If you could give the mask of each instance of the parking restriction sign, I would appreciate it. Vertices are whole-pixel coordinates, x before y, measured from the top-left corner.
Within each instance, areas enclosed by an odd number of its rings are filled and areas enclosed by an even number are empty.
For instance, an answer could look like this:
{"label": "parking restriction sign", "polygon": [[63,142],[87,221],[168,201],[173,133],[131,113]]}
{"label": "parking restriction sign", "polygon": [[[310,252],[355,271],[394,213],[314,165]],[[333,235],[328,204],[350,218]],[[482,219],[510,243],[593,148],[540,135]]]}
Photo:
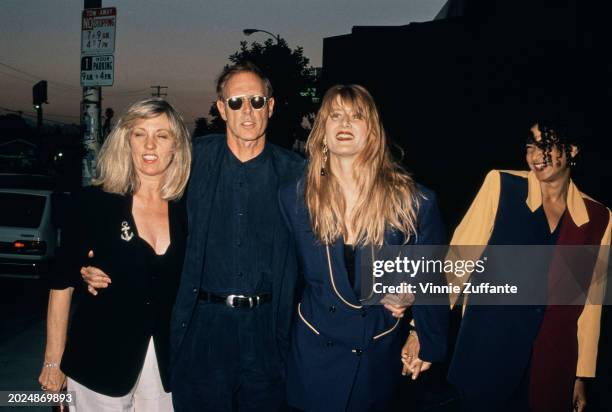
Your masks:
{"label": "parking restriction sign", "polygon": [[112,86],[114,79],[114,55],[98,55],[96,56],[85,56],[81,57],[81,86],[87,87],[100,86]]}
{"label": "parking restriction sign", "polygon": [[113,54],[115,49],[116,7],[107,7],[109,8],[87,9],[83,10],[82,15],[81,50],[81,55],[90,55]]}

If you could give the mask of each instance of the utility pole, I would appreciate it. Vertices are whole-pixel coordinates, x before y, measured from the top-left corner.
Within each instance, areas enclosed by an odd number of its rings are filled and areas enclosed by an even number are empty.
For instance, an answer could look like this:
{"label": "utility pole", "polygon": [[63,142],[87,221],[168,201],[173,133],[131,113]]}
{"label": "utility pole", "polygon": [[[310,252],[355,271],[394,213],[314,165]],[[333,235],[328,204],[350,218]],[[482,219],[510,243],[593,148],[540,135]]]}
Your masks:
{"label": "utility pole", "polygon": [[152,95],[154,97],[166,97],[168,92],[162,92],[162,89],[165,89],[167,91],[168,87],[166,86],[162,86],[159,85],[155,86],[150,86],[150,88],[155,90],[156,88],[156,92],[153,92]]}
{"label": "utility pole", "polygon": [[[82,166],[82,186],[90,186],[94,171],[95,159],[99,150],[101,131],[101,87],[97,86],[84,86],[81,107],[81,122],[83,137],[83,143],[85,150],[85,155]],[[84,0],[84,9],[93,9],[102,7],[102,0]]]}

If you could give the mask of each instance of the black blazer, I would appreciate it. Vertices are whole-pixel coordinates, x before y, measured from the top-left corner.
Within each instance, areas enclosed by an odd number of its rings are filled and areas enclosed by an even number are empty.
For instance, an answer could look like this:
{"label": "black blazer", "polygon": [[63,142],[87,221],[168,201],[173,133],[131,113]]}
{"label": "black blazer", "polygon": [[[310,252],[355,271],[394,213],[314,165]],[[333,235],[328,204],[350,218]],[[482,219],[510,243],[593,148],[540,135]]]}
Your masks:
{"label": "black blazer", "polygon": [[[188,239],[183,273],[171,324],[171,333],[172,355],[177,356],[184,337],[189,327],[198,299],[204,260],[213,200],[223,157],[227,144],[227,136],[214,134],[194,139],[194,158],[187,199],[187,211],[190,231]],[[297,279],[297,264],[295,258],[295,249],[279,210],[277,218],[270,230],[273,235],[272,264],[273,283],[272,300],[273,309],[272,325],[276,340],[276,350],[281,362],[285,361],[289,345],[289,331],[293,310],[295,287]],[[300,156],[270,143],[266,143],[269,147],[279,187],[284,184],[296,180],[303,173],[305,162]],[[278,209],[278,204],[271,204],[270,207]]]}
{"label": "black blazer", "polygon": [[[171,244],[163,256],[157,256],[151,246],[139,237],[131,212],[132,197],[106,193],[98,188],[89,188],[72,196],[70,220],[63,236],[65,242],[60,253],[60,268],[52,281],[52,289],[63,289],[70,286],[75,287],[75,307],[61,364],[62,370],[71,378],[97,392],[110,396],[123,396],[132,389],[142,368],[149,341],[153,337],[162,382],[165,390],[169,392],[169,323],[182,269],[186,236],[186,216],[183,202],[169,202],[169,219]],[[89,294],[79,272],[80,266],[93,265],[105,271],[113,281],[108,288],[99,290],[97,297]],[[87,252],[90,248],[96,253],[93,259],[87,258]]]}

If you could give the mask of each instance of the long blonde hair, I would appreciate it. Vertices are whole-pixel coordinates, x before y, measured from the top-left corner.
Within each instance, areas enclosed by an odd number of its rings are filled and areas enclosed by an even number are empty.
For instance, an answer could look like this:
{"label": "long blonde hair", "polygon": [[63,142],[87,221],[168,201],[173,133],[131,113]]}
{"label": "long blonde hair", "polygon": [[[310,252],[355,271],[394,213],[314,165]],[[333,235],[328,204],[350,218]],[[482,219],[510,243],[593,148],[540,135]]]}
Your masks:
{"label": "long blonde hair", "polygon": [[[348,237],[347,227],[352,227],[357,244],[383,245],[385,228],[391,227],[403,233],[406,242],[416,231],[416,217],[419,204],[414,181],[392,157],[388,149],[386,137],[377,108],[371,95],[364,87],[357,85],[337,85],[330,88],[325,95],[306,144],[309,161],[307,172],[305,190],[305,198],[314,232],[320,241],[325,244],[333,243],[339,236]],[[344,220],[346,206],[339,182],[330,169],[329,158],[324,165],[323,143],[325,142],[325,124],[338,99],[342,105],[348,106],[364,116],[368,126],[367,140],[364,148],[355,159],[353,174],[357,184],[358,195],[350,223]],[[323,166],[328,171],[324,177],[321,172]]]}
{"label": "long blonde hair", "polygon": [[120,119],[105,141],[98,156],[96,166],[96,175],[91,184],[102,186],[103,190],[107,192],[125,195],[134,193],[138,190],[140,183],[133,166],[129,137],[136,120],[153,118],[166,113],[170,126],[170,133],[175,143],[173,159],[165,174],[161,190],[162,199],[173,200],[181,197],[185,189],[189,176],[192,157],[190,133],[187,129],[181,116],[168,102],[159,98],[147,98],[131,105]]}

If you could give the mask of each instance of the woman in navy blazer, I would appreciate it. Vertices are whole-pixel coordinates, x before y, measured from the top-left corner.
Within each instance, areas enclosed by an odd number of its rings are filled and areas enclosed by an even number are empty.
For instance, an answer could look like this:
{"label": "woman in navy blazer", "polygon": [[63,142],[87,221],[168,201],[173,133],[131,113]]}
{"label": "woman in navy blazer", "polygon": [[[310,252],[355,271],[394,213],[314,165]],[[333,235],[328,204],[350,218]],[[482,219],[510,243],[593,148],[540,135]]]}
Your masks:
{"label": "woman in navy blazer", "polygon": [[361,285],[358,263],[362,252],[369,252],[372,246],[412,244],[444,244],[444,231],[434,193],[415,183],[391,158],[377,110],[371,95],[361,85],[333,86],[326,94],[307,143],[310,162],[305,176],[297,182],[283,187],[280,192],[281,209],[295,240],[305,283],[292,331],[292,342],[287,371],[288,401],[291,406],[307,411],[384,411],[390,409],[403,370],[412,372],[414,377],[433,362],[442,361],[446,354],[448,312],[446,307],[416,306],[412,309],[416,331],[410,338],[419,342],[410,348],[421,347],[403,367],[400,354],[408,336],[409,320],[402,318],[407,302],[366,307],[360,303],[357,293]]}

